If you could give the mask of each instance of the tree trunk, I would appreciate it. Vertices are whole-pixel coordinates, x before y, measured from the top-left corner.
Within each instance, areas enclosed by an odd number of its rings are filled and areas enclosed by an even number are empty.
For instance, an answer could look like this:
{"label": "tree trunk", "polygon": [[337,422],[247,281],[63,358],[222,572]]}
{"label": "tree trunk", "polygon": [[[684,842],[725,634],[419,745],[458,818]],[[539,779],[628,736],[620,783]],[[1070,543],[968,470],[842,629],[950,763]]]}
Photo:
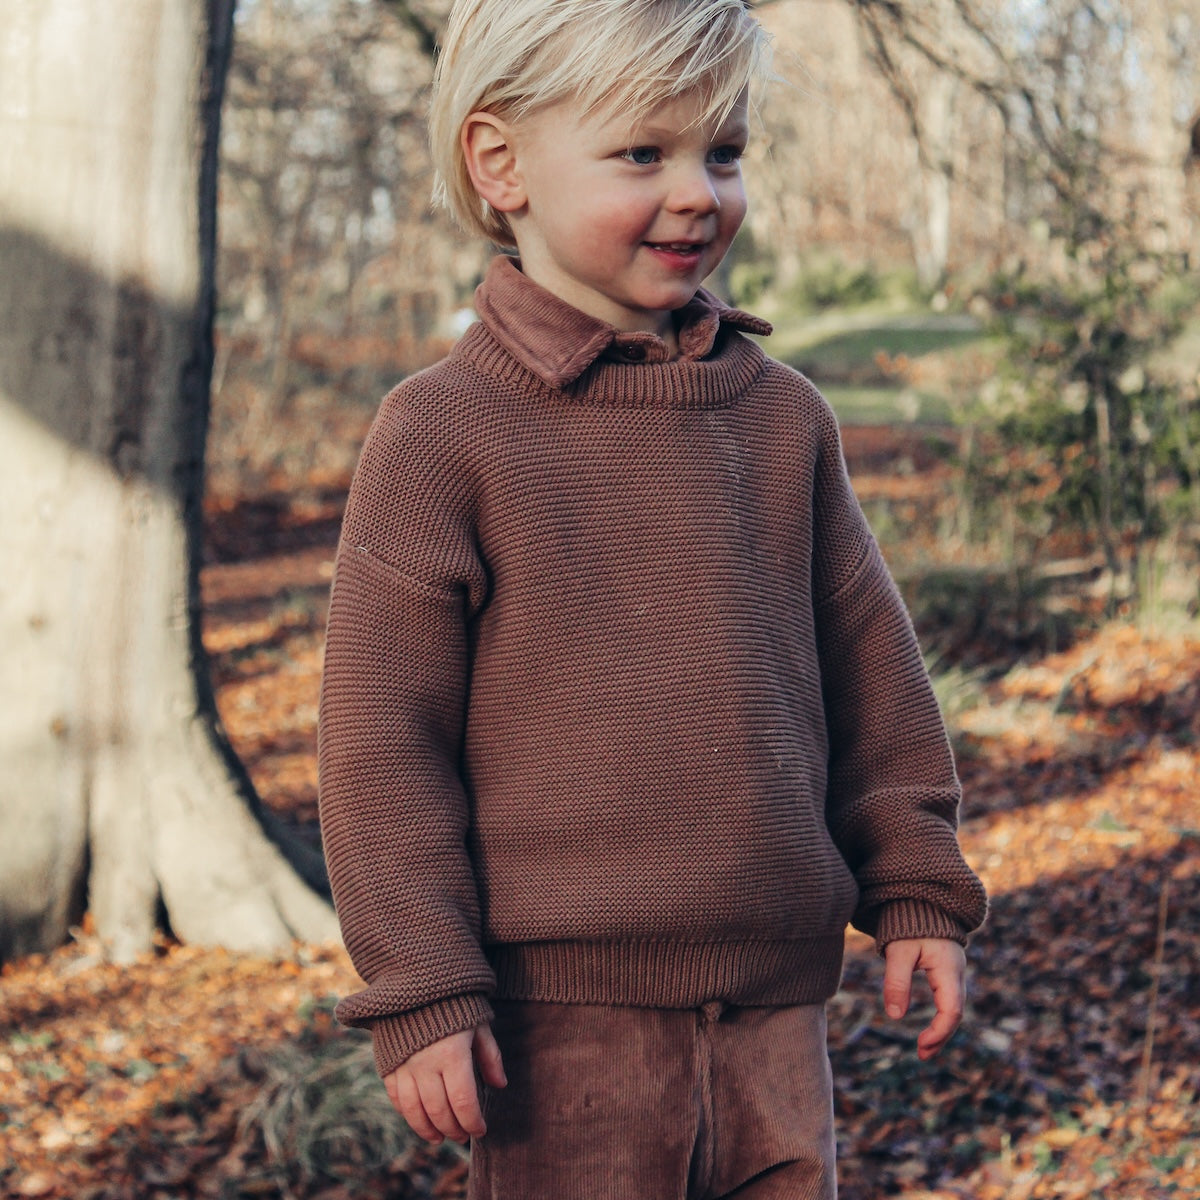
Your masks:
{"label": "tree trunk", "polygon": [[926,71],[927,76],[918,94],[918,107],[921,142],[917,156],[918,194],[918,213],[914,228],[914,255],[919,281],[926,288],[937,286],[945,276],[949,257],[955,126],[955,102],[959,82],[947,72]]}
{"label": "tree trunk", "polygon": [[217,128],[221,90],[232,30],[232,0],[0,0],[0,550],[0,709],[0,959],[55,946],[87,904],[112,955],[124,959],[149,946],[160,911],[183,939],[261,952],[336,935],[315,864],[284,850],[263,832],[253,792],[217,727],[199,639],[198,534],[210,373]]}
{"label": "tree trunk", "polygon": [[1175,0],[1143,0],[1140,10],[1143,24],[1144,53],[1142,67],[1148,79],[1149,99],[1147,114],[1147,151],[1150,162],[1154,215],[1161,222],[1168,248],[1176,252],[1194,251],[1198,248],[1187,210],[1186,164],[1190,131],[1176,117],[1176,80],[1178,67],[1171,43],[1171,29],[1177,17],[1182,17],[1184,7]]}

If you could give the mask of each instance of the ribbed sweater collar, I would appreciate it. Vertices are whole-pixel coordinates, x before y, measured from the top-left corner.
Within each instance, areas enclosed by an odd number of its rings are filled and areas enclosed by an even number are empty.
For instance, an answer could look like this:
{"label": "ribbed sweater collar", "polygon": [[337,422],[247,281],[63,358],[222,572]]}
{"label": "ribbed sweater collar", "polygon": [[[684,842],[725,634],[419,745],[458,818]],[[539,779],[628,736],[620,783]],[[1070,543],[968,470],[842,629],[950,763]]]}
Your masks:
{"label": "ribbed sweater collar", "polygon": [[[702,407],[728,401],[755,377],[766,359],[754,344],[738,339],[732,344],[721,337],[722,327],[762,335],[771,333],[770,323],[725,304],[703,288],[675,314],[679,352],[673,359],[664,340],[649,332],[626,333],[579,310],[526,277],[512,257],[496,256],[475,294],[475,307],[481,322],[464,337],[461,348],[493,373],[518,374],[526,370],[547,386],[597,402]],[[594,365],[616,368],[588,371]]]}

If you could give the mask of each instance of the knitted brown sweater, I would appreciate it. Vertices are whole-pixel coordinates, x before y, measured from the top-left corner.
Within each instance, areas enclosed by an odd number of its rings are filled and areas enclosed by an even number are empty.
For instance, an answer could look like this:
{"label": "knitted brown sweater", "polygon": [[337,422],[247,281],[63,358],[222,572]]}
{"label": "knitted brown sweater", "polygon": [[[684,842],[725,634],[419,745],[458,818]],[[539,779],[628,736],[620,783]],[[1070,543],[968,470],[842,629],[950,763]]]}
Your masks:
{"label": "knitted brown sweater", "polygon": [[346,513],[331,602],[320,723],[321,818],[332,886],[347,945],[368,987],[339,1004],[339,1019],[372,1028],[381,1074],[426,1044],[489,1018],[488,997],[676,1007],[718,999],[745,1004],[818,1003],[836,990],[847,920],[880,941],[927,935],[961,940],[984,918],[984,891],[959,854],[955,833],[959,788],[942,724],[907,615],[848,483],[834,417],[813,386],[739,333],[770,328],[701,292],[678,316],[680,357],[651,334],[619,334],[528,281],[510,260],[497,259],[476,298],[481,317],[445,361],[407,380],[385,399],[363,451]]}

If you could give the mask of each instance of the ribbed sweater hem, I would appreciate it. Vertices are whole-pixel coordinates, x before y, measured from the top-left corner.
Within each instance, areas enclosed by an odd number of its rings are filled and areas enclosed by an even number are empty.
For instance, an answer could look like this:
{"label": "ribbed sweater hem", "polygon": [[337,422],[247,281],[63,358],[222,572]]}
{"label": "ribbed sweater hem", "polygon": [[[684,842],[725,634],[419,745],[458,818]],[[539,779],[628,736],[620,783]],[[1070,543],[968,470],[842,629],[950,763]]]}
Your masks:
{"label": "ribbed sweater hem", "polygon": [[554,941],[486,945],[484,951],[497,976],[496,996],[501,999],[674,1008],[694,1007],[713,1000],[752,1006],[820,1003],[836,992],[840,979],[844,938],[839,934],[805,939],[725,942],[645,941]]}

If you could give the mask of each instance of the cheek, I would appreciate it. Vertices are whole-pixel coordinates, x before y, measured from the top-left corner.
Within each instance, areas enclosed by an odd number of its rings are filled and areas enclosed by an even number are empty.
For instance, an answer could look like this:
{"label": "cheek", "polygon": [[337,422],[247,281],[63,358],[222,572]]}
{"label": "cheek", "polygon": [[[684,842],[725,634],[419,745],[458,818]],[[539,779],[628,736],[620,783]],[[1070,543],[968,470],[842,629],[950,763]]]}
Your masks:
{"label": "cheek", "polygon": [[539,227],[543,235],[558,256],[568,261],[582,261],[594,257],[598,250],[611,238],[604,211],[582,199],[580,193],[573,188],[556,190],[554,194],[544,197],[539,216]]}
{"label": "cheek", "polygon": [[584,216],[576,223],[583,235],[593,247],[607,246],[611,248],[628,243],[640,243],[656,214],[656,210],[637,203],[635,198],[626,198],[608,203],[584,207]]}
{"label": "cheek", "polygon": [[746,215],[748,207],[746,196],[743,188],[739,185],[735,188],[731,188],[729,194],[721,197],[721,222],[723,234],[731,241],[740,227]]}
{"label": "cheek", "polygon": [[613,250],[614,244],[622,235],[621,231],[614,227],[614,223],[608,213],[580,209],[572,223],[573,254],[583,259],[592,260],[604,257]]}

